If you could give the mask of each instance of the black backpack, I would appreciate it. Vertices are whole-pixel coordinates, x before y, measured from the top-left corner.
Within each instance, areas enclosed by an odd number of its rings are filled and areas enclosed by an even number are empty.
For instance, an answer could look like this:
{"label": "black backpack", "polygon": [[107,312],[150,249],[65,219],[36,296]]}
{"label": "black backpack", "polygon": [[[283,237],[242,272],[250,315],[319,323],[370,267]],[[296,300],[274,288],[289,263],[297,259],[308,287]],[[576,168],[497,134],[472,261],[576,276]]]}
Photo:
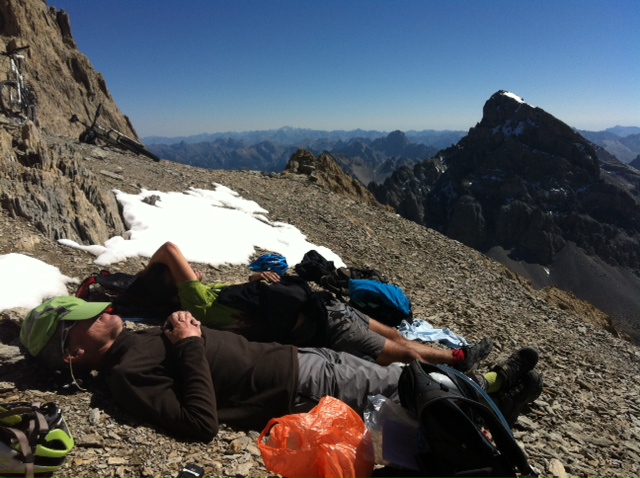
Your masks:
{"label": "black backpack", "polygon": [[385,274],[374,268],[341,267],[336,269],[332,261],[328,261],[314,249],[305,254],[302,261],[294,267],[299,277],[305,280],[315,282],[323,288],[333,293],[337,298],[364,313],[375,320],[392,327],[399,326],[403,319],[412,322],[411,302],[400,287],[389,282]]}
{"label": "black backpack", "polygon": [[517,476],[516,471],[522,476],[538,476],[529,464],[524,453],[515,440],[507,423],[499,410],[485,392],[467,376],[451,367],[435,365],[414,361],[404,368],[399,381],[399,392],[402,405],[416,416],[428,450],[415,457],[422,476]]}

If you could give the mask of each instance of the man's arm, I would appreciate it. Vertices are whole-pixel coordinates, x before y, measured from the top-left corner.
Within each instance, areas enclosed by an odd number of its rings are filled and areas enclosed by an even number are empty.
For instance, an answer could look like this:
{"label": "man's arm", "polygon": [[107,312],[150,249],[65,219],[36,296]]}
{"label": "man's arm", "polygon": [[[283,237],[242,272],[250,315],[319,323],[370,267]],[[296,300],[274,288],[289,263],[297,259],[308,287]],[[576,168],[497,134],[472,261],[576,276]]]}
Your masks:
{"label": "man's arm", "polygon": [[149,420],[167,431],[186,437],[203,441],[210,441],[218,432],[217,404],[210,369],[205,354],[204,341],[201,337],[200,323],[187,312],[176,312],[168,318],[163,329],[163,333],[173,345],[165,359],[166,363],[157,363],[158,359],[144,353],[136,356],[133,362],[117,368],[109,380],[110,389],[119,405],[131,413]]}

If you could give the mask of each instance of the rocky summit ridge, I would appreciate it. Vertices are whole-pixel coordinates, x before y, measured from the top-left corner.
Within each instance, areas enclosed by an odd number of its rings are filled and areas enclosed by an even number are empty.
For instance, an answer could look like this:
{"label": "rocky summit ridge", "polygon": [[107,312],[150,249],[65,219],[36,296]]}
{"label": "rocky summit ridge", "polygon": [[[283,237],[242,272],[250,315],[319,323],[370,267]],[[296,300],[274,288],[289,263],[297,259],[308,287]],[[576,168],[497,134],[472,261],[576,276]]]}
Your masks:
{"label": "rocky summit ridge", "polygon": [[[269,220],[289,223],[300,229],[311,242],[331,248],[349,265],[378,267],[403,288],[412,301],[415,318],[429,320],[436,328],[449,327],[472,342],[491,336],[497,345],[480,370],[486,370],[519,346],[537,346],[545,385],[543,394],[518,421],[513,432],[534,465],[546,476],[640,476],[640,349],[619,335],[601,312],[575,297],[556,289],[534,290],[528,281],[470,247],[375,204],[333,165],[327,156],[321,159],[301,153],[282,174],[265,174],[246,171],[207,170],[164,161],[157,163],[131,153],[78,143],[74,131],[64,131],[64,115],[48,117],[44,109],[39,127],[31,123],[23,127],[0,121],[0,254],[20,253],[58,267],[63,274],[79,280],[100,269],[89,253],[63,246],[57,239],[68,238],[85,244],[102,243],[112,236],[125,234],[127,228],[113,194],[115,189],[131,193],[147,190],[176,191],[225,185],[268,210]],[[18,352],[18,331],[27,309],[0,310],[0,401],[58,402],[75,437],[76,447],[56,476],[174,476],[188,461],[203,465],[206,476],[272,476],[262,463],[256,443],[259,430],[243,431],[224,428],[212,442],[205,444],[181,441],[117,409],[98,381],[86,391],[53,390],[50,377],[31,367]],[[0,1],[3,36],[13,24],[12,35],[52,36],[52,41],[72,42],[57,22],[57,13],[40,0]],[[237,281],[246,279],[247,267],[198,265],[208,281]],[[147,262],[144,257],[115,264],[110,270],[134,273]],[[80,94],[68,107],[70,113],[90,98]],[[40,91],[54,93],[60,90],[40,85]],[[76,284],[69,283],[68,292],[73,294]]]}

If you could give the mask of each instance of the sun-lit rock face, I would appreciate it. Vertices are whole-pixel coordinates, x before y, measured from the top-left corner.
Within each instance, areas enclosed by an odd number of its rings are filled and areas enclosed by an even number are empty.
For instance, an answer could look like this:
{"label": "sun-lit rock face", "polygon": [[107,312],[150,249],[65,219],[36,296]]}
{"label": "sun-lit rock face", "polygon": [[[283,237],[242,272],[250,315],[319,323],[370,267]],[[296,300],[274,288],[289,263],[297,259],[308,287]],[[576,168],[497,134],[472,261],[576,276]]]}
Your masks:
{"label": "sun-lit rock face", "polygon": [[[43,0],[23,0],[19,2],[8,0],[1,0],[0,5],[0,50],[5,51],[12,46],[29,46],[29,49],[23,51],[26,79],[37,95],[37,116],[41,127],[52,133],[77,137],[82,130],[81,126],[70,123],[69,119],[74,113],[85,120],[92,115],[99,104],[103,104],[103,119],[106,124],[130,136],[137,137],[134,129],[128,119],[118,108],[109,91],[104,77],[94,69],[89,59],[78,50],[72,34],[72,22],[66,12],[48,6]],[[9,63],[5,57],[0,57],[0,77],[4,78]]]}

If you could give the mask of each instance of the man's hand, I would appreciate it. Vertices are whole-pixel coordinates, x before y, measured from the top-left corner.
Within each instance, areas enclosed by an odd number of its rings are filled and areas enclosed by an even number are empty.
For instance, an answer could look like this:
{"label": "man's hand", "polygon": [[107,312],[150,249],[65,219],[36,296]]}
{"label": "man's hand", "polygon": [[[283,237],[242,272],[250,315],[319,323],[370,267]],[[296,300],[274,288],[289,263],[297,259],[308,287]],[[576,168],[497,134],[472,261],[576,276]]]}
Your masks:
{"label": "man's hand", "polygon": [[280,282],[281,276],[274,272],[268,271],[260,272],[252,274],[249,278],[249,281],[256,281],[263,280],[274,283]]}
{"label": "man's hand", "polygon": [[188,311],[177,311],[170,315],[163,326],[163,332],[172,344],[175,344],[181,340],[188,337],[201,337],[202,333],[200,327],[201,323],[197,320]]}

